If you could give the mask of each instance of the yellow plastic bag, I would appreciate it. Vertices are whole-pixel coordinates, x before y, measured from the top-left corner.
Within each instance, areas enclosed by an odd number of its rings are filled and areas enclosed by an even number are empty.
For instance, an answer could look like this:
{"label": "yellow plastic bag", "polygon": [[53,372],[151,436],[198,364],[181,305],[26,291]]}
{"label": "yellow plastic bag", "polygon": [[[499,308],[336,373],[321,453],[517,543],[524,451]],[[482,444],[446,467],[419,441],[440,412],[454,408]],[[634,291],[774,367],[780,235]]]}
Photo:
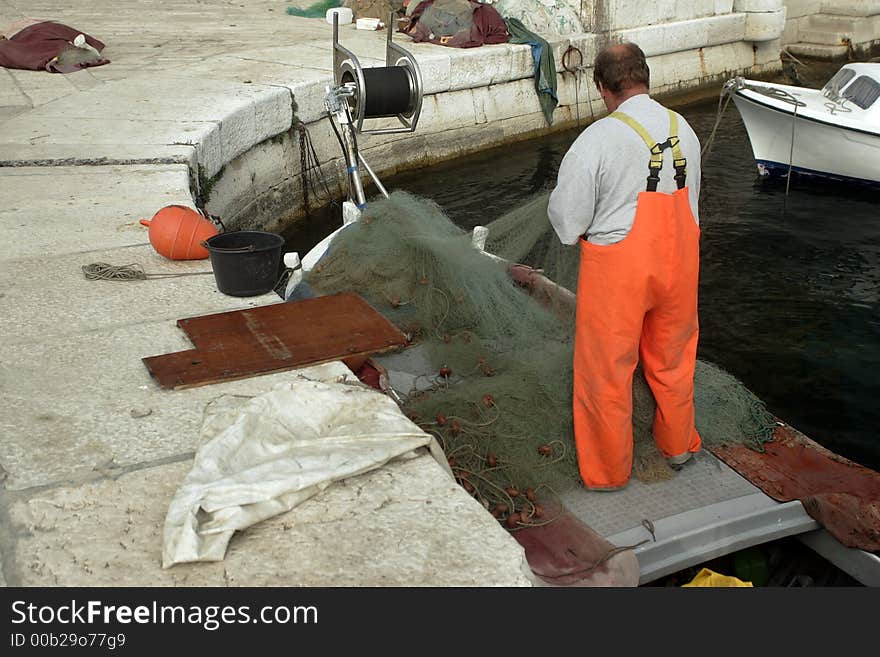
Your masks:
{"label": "yellow plastic bag", "polygon": [[689,583],[682,585],[682,587],[753,587],[752,582],[745,582],[736,577],[723,575],[710,570],[704,567]]}

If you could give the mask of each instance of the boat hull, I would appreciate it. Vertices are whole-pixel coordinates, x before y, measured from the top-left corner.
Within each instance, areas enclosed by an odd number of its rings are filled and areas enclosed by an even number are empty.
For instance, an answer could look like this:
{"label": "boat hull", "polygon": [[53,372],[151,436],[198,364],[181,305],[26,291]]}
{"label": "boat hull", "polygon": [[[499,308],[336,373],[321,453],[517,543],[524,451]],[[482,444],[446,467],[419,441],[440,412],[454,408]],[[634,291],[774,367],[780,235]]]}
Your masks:
{"label": "boat hull", "polygon": [[753,97],[748,92],[738,91],[733,98],[745,125],[759,173],[768,176],[786,176],[790,168],[793,173],[880,187],[880,135],[832,124],[795,113],[792,105],[782,108]]}

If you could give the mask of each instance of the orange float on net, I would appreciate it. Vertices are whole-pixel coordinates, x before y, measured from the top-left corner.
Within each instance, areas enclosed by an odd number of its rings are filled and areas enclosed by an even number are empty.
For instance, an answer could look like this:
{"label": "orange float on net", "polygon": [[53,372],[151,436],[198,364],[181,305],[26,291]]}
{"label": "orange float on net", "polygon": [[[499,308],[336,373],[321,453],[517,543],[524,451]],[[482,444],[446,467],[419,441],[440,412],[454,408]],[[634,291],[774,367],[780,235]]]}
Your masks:
{"label": "orange float on net", "polygon": [[163,256],[173,260],[186,260],[205,259],[209,257],[209,251],[200,243],[220,232],[213,223],[191,208],[179,205],[169,205],[157,211],[151,220],[141,219],[139,223],[149,227],[149,239],[154,249]]}

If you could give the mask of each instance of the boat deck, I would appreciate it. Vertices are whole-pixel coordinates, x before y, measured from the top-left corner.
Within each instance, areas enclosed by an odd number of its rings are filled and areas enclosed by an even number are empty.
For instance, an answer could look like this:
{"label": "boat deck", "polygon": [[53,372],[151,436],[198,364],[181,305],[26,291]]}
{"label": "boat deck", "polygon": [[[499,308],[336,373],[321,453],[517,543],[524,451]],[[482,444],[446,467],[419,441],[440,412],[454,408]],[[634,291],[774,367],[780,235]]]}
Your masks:
{"label": "boat deck", "polygon": [[[576,487],[559,495],[565,509],[601,537],[616,546],[631,546],[639,563],[639,584],[645,584],[694,565],[747,548],[795,535],[813,550],[863,584],[880,587],[880,556],[876,553],[844,546],[807,513],[800,500],[778,501],[705,449],[670,480],[646,484],[633,477],[622,491],[598,492]],[[402,396],[421,388],[429,388],[433,370],[427,355],[420,346],[414,345],[396,353],[373,356],[372,361],[386,370],[391,387]],[[512,265],[509,272],[514,280],[539,298],[573,303],[574,295],[529,267]],[[304,268],[309,269],[323,254],[341,227],[313,249],[303,260]],[[482,250],[475,230],[474,244]]]}
{"label": "boat deck", "polygon": [[[777,502],[705,449],[671,479],[647,484],[633,477],[625,489],[613,492],[597,492],[578,487],[560,494],[562,505],[591,529],[616,546],[632,546],[639,563],[639,584],[645,584],[688,567],[752,546],[791,536],[809,537],[808,545],[864,584],[880,584],[880,560],[874,554],[842,546],[822,529],[798,501]],[[410,391],[419,374],[428,374],[431,370],[426,357],[417,345],[397,353],[378,356],[371,359],[387,371],[391,386],[403,395]]]}
{"label": "boat deck", "polygon": [[614,493],[600,493],[581,489],[562,495],[563,502],[569,510],[615,545],[638,545],[634,549],[640,565],[640,583],[644,584],[696,564],[755,545],[816,529],[820,526],[805,511],[800,502],[779,503],[769,497],[706,450],[668,481],[646,484],[634,478],[624,490]]}

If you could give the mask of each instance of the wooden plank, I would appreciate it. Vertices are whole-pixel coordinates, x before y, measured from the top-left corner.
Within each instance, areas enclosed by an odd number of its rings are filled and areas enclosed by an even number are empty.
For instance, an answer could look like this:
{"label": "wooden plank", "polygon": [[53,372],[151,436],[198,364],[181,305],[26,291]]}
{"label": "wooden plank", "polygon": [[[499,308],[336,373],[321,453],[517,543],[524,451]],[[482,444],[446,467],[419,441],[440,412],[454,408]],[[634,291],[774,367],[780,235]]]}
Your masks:
{"label": "wooden plank", "polygon": [[407,342],[404,334],[355,293],[342,293],[294,302],[282,303],[179,320],[178,324],[192,340],[196,349],[142,358],[153,377],[164,387],[178,389],[243,378],[344,359],[357,361],[370,355],[405,346]]}

